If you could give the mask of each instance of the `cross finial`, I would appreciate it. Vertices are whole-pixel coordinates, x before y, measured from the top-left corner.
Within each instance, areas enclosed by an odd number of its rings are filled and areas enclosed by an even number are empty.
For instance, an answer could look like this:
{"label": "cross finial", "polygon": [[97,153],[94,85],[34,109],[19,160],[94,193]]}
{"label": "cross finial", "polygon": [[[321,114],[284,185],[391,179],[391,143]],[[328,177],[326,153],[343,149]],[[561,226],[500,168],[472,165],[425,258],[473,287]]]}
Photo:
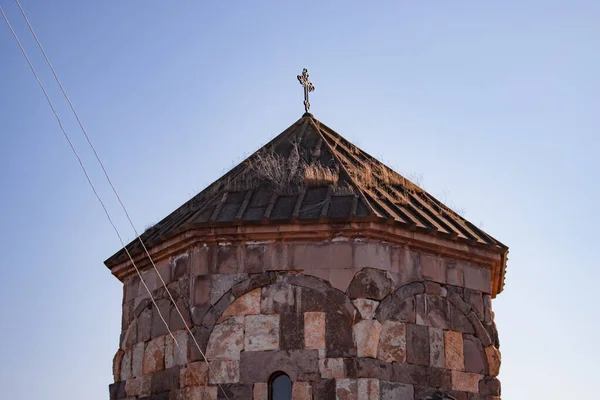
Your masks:
{"label": "cross finial", "polygon": [[312,82],[310,82],[308,72],[306,68],[304,68],[301,75],[298,75],[297,77],[300,83],[304,88],[304,100],[305,112],[309,114],[310,107],[309,96],[309,92],[316,90]]}

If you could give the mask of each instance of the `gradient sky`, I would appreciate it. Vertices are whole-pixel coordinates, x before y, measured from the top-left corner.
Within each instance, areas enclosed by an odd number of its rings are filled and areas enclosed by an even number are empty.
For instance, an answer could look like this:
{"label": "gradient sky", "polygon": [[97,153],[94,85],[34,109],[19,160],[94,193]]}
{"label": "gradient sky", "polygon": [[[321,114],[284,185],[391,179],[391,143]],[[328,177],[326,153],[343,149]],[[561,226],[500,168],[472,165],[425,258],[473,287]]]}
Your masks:
{"label": "gradient sky", "polygon": [[[576,399],[596,395],[600,336],[598,237],[600,193],[600,121],[600,1],[408,2],[257,2],[139,1],[102,2],[21,0],[139,230],[156,222],[303,115],[302,90],[295,77],[306,66],[317,89],[311,98],[313,115],[402,174],[422,176],[424,188],[510,247],[505,289],[494,302],[503,359],[500,377],[504,399]],[[0,207],[1,211],[0,374],[3,399],[108,399],[112,357],[118,348],[122,286],[102,262],[119,249],[119,243],[87,183],[8,28],[0,20]],[[14,2],[6,0],[0,2],[23,42],[123,234],[130,240],[134,237],[91,155]]]}

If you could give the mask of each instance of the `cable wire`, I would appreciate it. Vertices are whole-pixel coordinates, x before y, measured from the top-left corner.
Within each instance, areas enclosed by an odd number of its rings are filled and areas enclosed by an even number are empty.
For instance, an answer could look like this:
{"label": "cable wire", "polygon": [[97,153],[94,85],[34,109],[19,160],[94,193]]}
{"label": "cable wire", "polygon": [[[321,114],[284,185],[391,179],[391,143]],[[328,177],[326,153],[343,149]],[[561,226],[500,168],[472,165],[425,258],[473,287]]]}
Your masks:
{"label": "cable wire", "polygon": [[[96,198],[99,202],[108,220],[116,234],[122,246],[130,260],[141,282],[148,293],[153,304],[157,311],[159,316],[166,327],[171,337],[178,348],[182,350],[179,344],[157,305],[152,293],[145,282],[140,271],[125,244],[104,203],[100,197],[82,161],[62,123],[60,118],[31,61],[17,35],[2,8],[0,6],[0,12],[17,43],[46,99],[55,117],[62,132],[78,162]],[[60,83],[53,67],[46,55],[25,13],[18,0],[15,0],[20,9],[46,60],[51,68],[55,78],[59,84],[64,95],[67,99],[72,110],[90,145],[94,150],[96,157],[109,181],[108,175],[91,142],[64,89]],[[218,377],[212,369],[204,353],[201,349],[195,337],[188,326],[181,312],[177,306],[172,296],[144,244],[140,239],[144,248],[165,288],[174,306],[185,325],[187,330],[214,376]],[[139,236],[129,216],[114,187],[111,182],[110,184],[119,200],[135,232]],[[205,388],[196,376],[201,388],[206,395]],[[227,399],[229,398],[219,383],[218,385]]]}

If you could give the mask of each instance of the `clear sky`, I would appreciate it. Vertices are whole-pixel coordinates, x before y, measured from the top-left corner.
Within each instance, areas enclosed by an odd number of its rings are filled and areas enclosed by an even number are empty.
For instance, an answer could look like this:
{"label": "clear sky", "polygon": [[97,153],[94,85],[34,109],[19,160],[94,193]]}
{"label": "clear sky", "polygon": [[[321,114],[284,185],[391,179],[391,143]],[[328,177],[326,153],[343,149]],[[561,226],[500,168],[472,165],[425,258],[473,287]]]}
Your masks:
{"label": "clear sky", "polygon": [[[277,2],[121,1],[115,2],[21,0],[139,230],[159,220],[303,115],[302,90],[295,77],[306,66],[317,89],[311,99],[313,115],[401,173],[422,175],[424,188],[450,205],[465,210],[465,217],[511,247],[504,290],[494,302],[503,359],[501,374],[503,399],[586,399],[597,392],[600,326],[598,239],[600,192],[600,121],[600,1],[527,1],[367,2],[332,1]],[[1,211],[0,372],[2,399],[108,399],[112,357],[118,348],[122,287],[102,262],[120,248],[117,239],[93,196],[9,30],[0,19],[0,207]],[[110,193],[14,2],[7,0],[0,2],[23,41],[125,237],[134,238]]]}

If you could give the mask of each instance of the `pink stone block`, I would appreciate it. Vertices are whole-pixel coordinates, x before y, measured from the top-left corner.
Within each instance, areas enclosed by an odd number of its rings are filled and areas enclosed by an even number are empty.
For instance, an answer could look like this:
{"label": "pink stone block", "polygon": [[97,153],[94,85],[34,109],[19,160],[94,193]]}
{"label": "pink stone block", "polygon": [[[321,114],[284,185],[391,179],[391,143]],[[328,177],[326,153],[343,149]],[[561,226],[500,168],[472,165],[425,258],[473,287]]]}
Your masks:
{"label": "pink stone block", "polygon": [[253,400],[268,400],[268,385],[265,383],[255,383],[253,387]]}
{"label": "pink stone block", "polygon": [[261,294],[261,289],[257,288],[235,300],[225,311],[221,318],[223,319],[230,316],[238,316],[253,315],[260,314]]}
{"label": "pink stone block", "polygon": [[206,355],[208,360],[224,359],[233,360],[239,360],[241,350],[242,352],[244,341],[244,316],[231,317],[218,324],[214,327],[207,346]]}
{"label": "pink stone block", "polygon": [[180,373],[180,387],[197,386],[204,386],[208,384],[208,364],[204,361],[198,361],[186,365],[181,368]]}
{"label": "pink stone block", "polygon": [[444,331],[444,342],[445,364],[447,369],[457,370],[460,371],[464,371],[464,363],[463,340],[462,333],[454,331]]}
{"label": "pink stone block", "polygon": [[239,382],[240,373],[239,368],[239,361],[235,360],[216,360],[210,362],[209,377],[209,382],[212,384],[216,384],[235,383]]}
{"label": "pink stone block", "polygon": [[353,326],[353,330],[357,348],[357,357],[367,357],[376,358],[382,327],[378,320],[363,320]]}
{"label": "pink stone block", "polygon": [[144,355],[142,363],[142,369],[143,375],[149,375],[164,369],[164,364],[165,340],[165,336],[161,336],[152,340],[148,343],[144,352]]}
{"label": "pink stone block", "polygon": [[293,382],[292,391],[292,400],[312,400],[312,388],[308,382]]}
{"label": "pink stone block", "polygon": [[464,391],[474,393],[479,393],[479,382],[483,377],[483,375],[473,373],[469,373],[458,371],[452,371],[452,386],[453,390],[460,391]]}
{"label": "pink stone block", "polygon": [[498,376],[501,362],[501,353],[496,347],[492,346],[485,347],[485,352],[489,369],[489,376]]}
{"label": "pink stone block", "polygon": [[306,349],[325,349],[325,328],[326,324],[325,319],[325,313],[321,312],[306,312],[304,315],[304,340]]}
{"label": "pink stone block", "polygon": [[353,379],[336,379],[336,400],[359,400],[358,395],[358,384],[357,380]]}
{"label": "pink stone block", "polygon": [[136,378],[130,379],[126,381],[125,388],[126,395],[129,397],[133,397],[137,396],[140,397],[149,396],[151,393],[151,376],[141,376]]}
{"label": "pink stone block", "polygon": [[353,303],[359,312],[362,319],[372,319],[379,303],[379,302],[374,300],[362,298],[353,299]]}
{"label": "pink stone block", "polygon": [[279,327],[280,319],[278,314],[274,314],[272,315],[249,315],[245,317],[245,325],[244,348],[245,351],[254,351],[279,350]]}
{"label": "pink stone block", "polygon": [[377,358],[386,362],[399,362],[403,363],[406,362],[406,324],[396,321],[389,320],[384,322],[381,332],[379,346],[377,352]]}

